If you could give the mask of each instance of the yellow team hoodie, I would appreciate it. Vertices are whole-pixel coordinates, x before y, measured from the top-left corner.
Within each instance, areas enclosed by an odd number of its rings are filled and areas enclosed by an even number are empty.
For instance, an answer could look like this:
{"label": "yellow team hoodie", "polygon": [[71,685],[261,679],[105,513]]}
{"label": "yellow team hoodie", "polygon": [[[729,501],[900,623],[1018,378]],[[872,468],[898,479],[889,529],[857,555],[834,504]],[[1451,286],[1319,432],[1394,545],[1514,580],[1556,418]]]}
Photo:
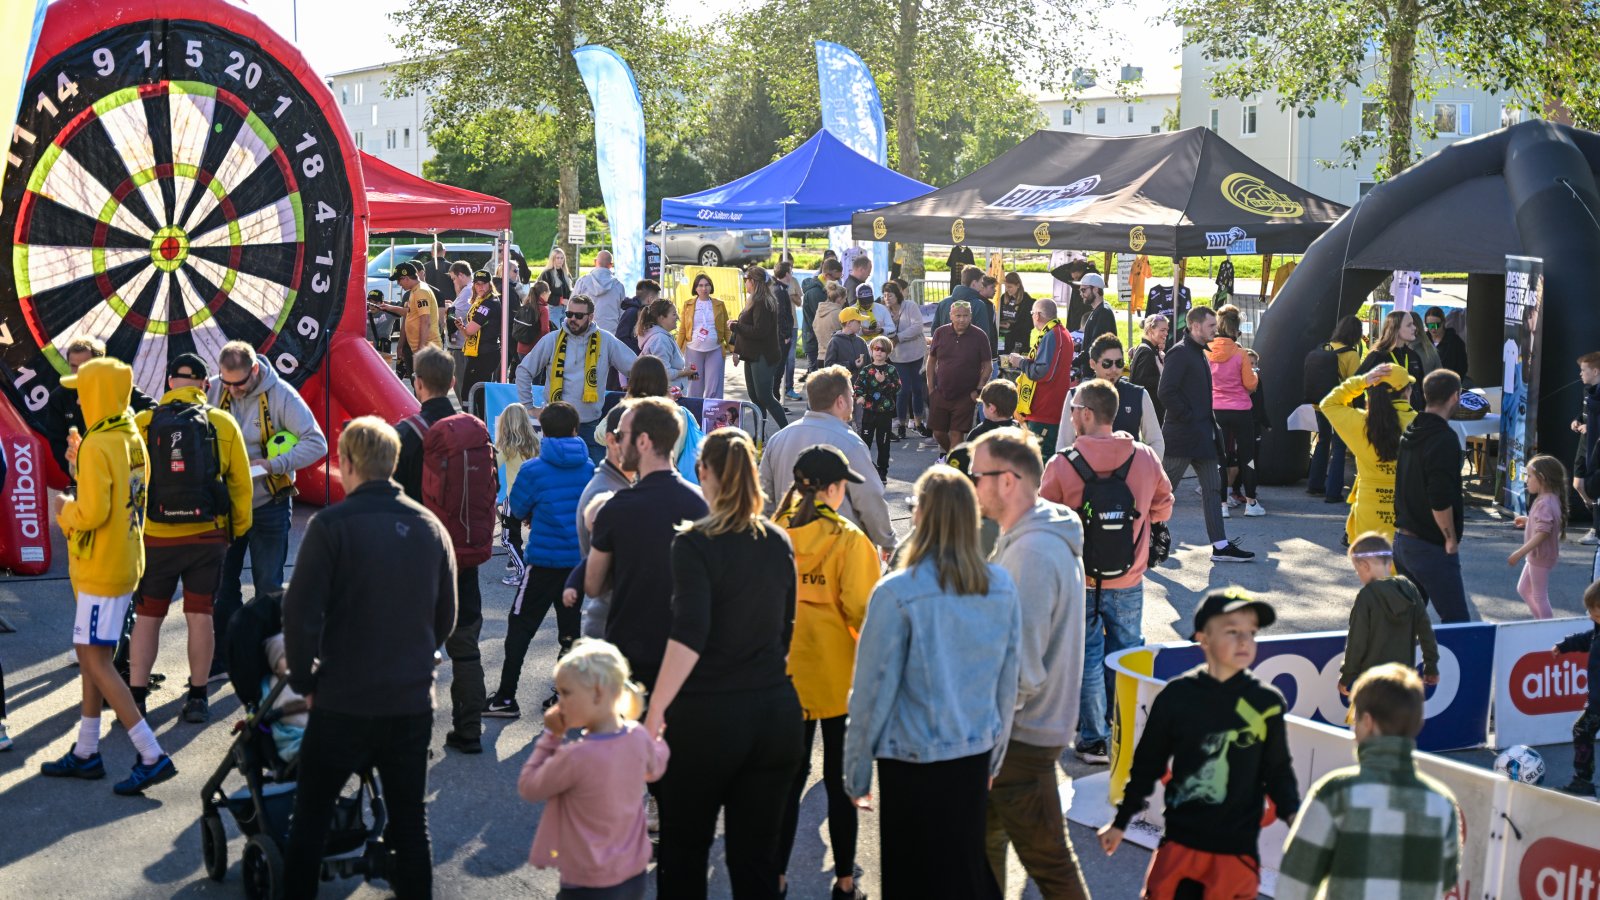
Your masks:
{"label": "yellow team hoodie", "polygon": [[88,430],[77,452],[77,494],[66,501],[57,520],[68,541],[70,579],[75,592],[110,597],[129,595],[134,591],[144,571],[143,532],[145,509],[146,461],[144,446],[128,412],[132,381],[132,368],[113,358],[96,358],[79,367],[78,373],[62,378],[62,386],[76,389]]}
{"label": "yellow team hoodie", "polygon": [[871,541],[859,528],[819,502],[819,517],[798,528],[788,528],[794,509],[780,517],[793,543],[798,574],[796,614],[787,666],[807,720],[821,720],[846,715],[859,635],[871,592],[880,578],[879,556]]}
{"label": "yellow team hoodie", "polygon": [[[1392,541],[1395,531],[1395,493],[1396,461],[1379,461],[1376,451],[1366,436],[1366,411],[1352,407],[1353,402],[1366,391],[1365,376],[1357,375],[1346,379],[1323,399],[1318,407],[1357,460],[1357,476],[1350,495],[1351,508],[1347,520],[1347,538],[1351,541],[1364,532],[1377,530]],[[1403,367],[1396,367],[1384,381],[1396,392],[1394,402],[1402,432],[1418,414],[1408,401],[1409,386],[1413,380]]]}
{"label": "yellow team hoodie", "polygon": [[[249,473],[249,459],[240,427],[229,412],[208,405],[206,392],[201,388],[184,387],[168,391],[160,400],[161,405],[177,402],[206,406],[207,417],[216,434],[218,462],[223,479],[227,485],[232,513],[231,533],[226,534],[228,540],[236,539],[250,530],[252,523],[252,479]],[[224,515],[209,523],[204,522],[176,524],[151,521],[147,524],[146,533],[150,538],[165,539],[190,537],[228,528],[230,516]],[[148,431],[154,410],[144,410],[135,414],[134,420],[142,445],[149,447]],[[161,461],[155,460],[151,465],[159,465]]]}

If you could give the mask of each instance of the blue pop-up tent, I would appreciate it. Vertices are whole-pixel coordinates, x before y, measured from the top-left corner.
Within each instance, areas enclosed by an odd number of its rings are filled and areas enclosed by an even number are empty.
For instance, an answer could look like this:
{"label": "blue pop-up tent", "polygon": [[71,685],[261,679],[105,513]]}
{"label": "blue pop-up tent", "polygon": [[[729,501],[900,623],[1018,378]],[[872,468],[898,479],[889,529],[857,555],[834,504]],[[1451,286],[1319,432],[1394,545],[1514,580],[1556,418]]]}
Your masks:
{"label": "blue pop-up tent", "polygon": [[756,171],[721,186],[662,201],[662,220],[686,224],[721,224],[740,228],[805,229],[848,224],[855,213],[891,205],[931,192],[935,188],[880,165],[856,152],[825,130],[817,133],[794,151]]}

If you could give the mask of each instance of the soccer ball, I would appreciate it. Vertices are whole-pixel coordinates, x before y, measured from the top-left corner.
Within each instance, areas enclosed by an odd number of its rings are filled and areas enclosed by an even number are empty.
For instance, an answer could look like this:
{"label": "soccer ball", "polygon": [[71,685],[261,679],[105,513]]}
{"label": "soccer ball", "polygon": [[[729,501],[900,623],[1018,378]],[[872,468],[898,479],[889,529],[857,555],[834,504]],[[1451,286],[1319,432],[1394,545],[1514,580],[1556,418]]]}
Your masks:
{"label": "soccer ball", "polygon": [[276,458],[289,452],[296,447],[299,441],[296,435],[285,431],[280,431],[272,436],[266,443],[268,459]]}
{"label": "soccer ball", "polygon": [[1541,756],[1537,751],[1526,745],[1515,745],[1500,753],[1494,764],[1494,770],[1509,778],[1526,784],[1537,785],[1542,783],[1545,773],[1545,764]]}

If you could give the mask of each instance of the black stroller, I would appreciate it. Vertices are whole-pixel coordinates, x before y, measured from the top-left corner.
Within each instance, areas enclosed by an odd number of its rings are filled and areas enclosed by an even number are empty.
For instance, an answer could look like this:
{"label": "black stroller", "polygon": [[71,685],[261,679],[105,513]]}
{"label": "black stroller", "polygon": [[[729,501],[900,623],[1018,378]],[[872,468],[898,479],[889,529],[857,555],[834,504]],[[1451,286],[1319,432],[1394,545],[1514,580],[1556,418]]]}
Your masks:
{"label": "black stroller", "polygon": [[[215,881],[224,881],[228,867],[227,835],[220,813],[226,808],[246,838],[241,867],[246,896],[255,900],[279,900],[285,896],[283,851],[287,844],[295,798],[296,761],[281,756],[271,727],[285,716],[304,711],[291,706],[273,708],[288,682],[281,680],[263,698],[261,685],[268,670],[262,641],[281,630],[281,594],[269,594],[252,600],[229,622],[230,678],[247,714],[234,727],[235,738],[223,762],[202,789],[201,844],[205,872]],[[388,817],[376,772],[361,772],[336,803],[322,864],[322,880],[360,876],[368,880],[386,877],[388,852],[381,839]],[[243,777],[245,785],[227,793],[223,782],[235,770]]]}

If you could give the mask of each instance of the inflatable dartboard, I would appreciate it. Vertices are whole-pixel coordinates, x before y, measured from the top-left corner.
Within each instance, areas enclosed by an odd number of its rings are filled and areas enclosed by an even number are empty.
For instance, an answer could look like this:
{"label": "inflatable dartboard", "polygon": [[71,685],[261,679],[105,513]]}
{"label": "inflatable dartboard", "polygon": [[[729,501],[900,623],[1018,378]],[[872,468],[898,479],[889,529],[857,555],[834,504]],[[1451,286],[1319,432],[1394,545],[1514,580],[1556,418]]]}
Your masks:
{"label": "inflatable dartboard", "polygon": [[66,369],[63,348],[76,337],[104,339],[110,354],[131,363],[141,389],[160,395],[168,359],[189,351],[213,362],[224,342],[238,338],[253,344],[290,383],[300,384],[326,354],[330,329],[344,313],[346,289],[363,256],[359,164],[330,96],[292,47],[243,11],[219,2],[65,0],[51,7],[24,93],[0,193],[0,231],[11,243],[10,277],[0,277],[0,338],[4,357],[29,408],[37,411]]}

